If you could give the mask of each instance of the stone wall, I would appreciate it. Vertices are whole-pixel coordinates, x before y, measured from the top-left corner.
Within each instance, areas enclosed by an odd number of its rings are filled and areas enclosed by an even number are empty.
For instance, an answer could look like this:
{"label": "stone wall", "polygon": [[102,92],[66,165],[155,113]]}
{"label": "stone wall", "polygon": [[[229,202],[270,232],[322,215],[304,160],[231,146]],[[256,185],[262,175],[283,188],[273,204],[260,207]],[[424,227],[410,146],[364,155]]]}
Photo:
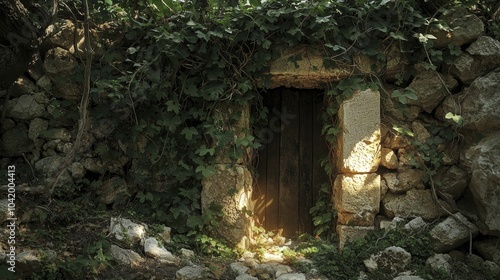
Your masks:
{"label": "stone wall", "polygon": [[[425,69],[421,64],[407,65],[408,59],[394,47],[387,48],[386,80],[394,79],[395,75],[413,71],[414,75],[407,87],[398,88],[392,85],[384,85],[384,90],[379,92],[369,90],[359,91],[342,104],[339,114],[342,131],[336,153],[339,173],[333,185],[333,200],[338,216],[338,232],[344,242],[380,225],[384,221],[395,217],[410,218],[420,217],[430,221],[448,216],[433,200],[430,181],[425,178],[426,169],[416,167],[415,157],[417,150],[412,142],[424,143],[441,135],[452,121],[447,114],[451,112],[462,117],[464,126],[458,130],[460,137],[440,142],[436,149],[444,164],[431,176],[437,188],[440,201],[449,211],[462,214],[477,227],[482,235],[498,241],[500,234],[500,94],[500,42],[484,35],[484,27],[475,15],[468,15],[463,21],[448,15],[456,30],[449,34],[435,33],[437,45],[454,44],[464,52],[449,64],[443,63],[438,72]],[[21,184],[19,190],[42,194],[54,180],[54,174],[61,174],[57,184],[67,186],[90,175],[108,174],[109,179],[104,182],[98,193],[99,200],[106,204],[125,202],[131,193],[124,175],[128,166],[134,167],[132,160],[125,157],[111,160],[98,151],[102,144],[109,149],[120,149],[120,143],[109,143],[106,137],[115,129],[105,120],[91,121],[75,160],[63,171],[60,167],[65,157],[72,148],[76,132],[77,110],[65,105],[77,102],[82,91],[81,77],[83,68],[75,57],[71,36],[73,28],[69,22],[61,22],[55,36],[43,45],[46,49],[41,60],[30,69],[28,76],[20,77],[13,88],[12,95],[4,107],[7,116],[1,125],[0,153],[0,167],[4,169],[7,164],[15,164],[24,171],[18,173],[20,182],[32,181],[33,174],[38,178],[33,185]],[[247,238],[251,237],[252,220],[247,214],[253,209],[250,202],[252,181],[246,158],[230,159],[225,155],[218,155],[217,173],[203,181],[202,205],[205,210],[213,203],[223,203],[226,217],[218,233],[243,246],[248,246]],[[373,63],[361,54],[354,57],[352,66],[324,67],[320,51],[310,46],[301,46],[283,52],[283,56],[271,64],[270,73],[273,87],[324,88],[327,83],[339,81],[352,73],[368,74]],[[248,105],[230,109],[242,113],[241,121],[233,127],[220,128],[235,131],[235,135],[250,133],[249,112]],[[394,90],[412,89],[419,99],[409,101],[403,111],[390,96]],[[405,136],[394,129],[394,124],[408,132]],[[294,64],[288,58],[299,55],[303,57]],[[225,108],[220,110],[222,120],[227,112]],[[6,94],[0,91],[2,105]],[[96,44],[95,49],[98,53],[103,51]],[[141,150],[140,138],[136,149]]]}

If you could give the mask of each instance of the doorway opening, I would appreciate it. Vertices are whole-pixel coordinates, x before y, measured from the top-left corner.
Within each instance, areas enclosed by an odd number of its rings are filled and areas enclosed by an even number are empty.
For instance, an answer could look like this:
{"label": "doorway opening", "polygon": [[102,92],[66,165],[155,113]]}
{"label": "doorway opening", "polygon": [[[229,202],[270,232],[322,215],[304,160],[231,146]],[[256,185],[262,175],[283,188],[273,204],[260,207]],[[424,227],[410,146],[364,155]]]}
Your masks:
{"label": "doorway opening", "polygon": [[313,90],[278,88],[262,94],[264,104],[269,110],[267,126],[255,133],[261,140],[262,146],[258,151],[258,157],[255,164],[258,175],[254,188],[254,210],[255,216],[263,227],[268,231],[283,229],[282,235],[291,238],[303,233],[313,234],[313,221],[309,211],[314,204],[322,184],[329,182],[328,177],[320,163],[328,154],[328,148],[321,134],[322,124],[321,115],[323,111],[323,90]]}

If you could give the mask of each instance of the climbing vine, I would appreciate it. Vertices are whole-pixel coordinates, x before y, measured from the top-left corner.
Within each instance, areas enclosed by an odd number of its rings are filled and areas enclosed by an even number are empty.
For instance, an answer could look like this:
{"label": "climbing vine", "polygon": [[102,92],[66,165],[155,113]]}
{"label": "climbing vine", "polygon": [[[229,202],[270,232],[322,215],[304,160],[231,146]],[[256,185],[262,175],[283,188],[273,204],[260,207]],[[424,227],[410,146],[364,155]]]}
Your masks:
{"label": "climbing vine", "polygon": [[[355,64],[352,59],[355,54],[367,55],[373,63],[369,73],[353,68],[350,78],[326,87],[325,102],[328,106],[324,118],[323,134],[331,147],[335,145],[335,137],[340,130],[335,124],[336,112],[340,103],[358,89],[383,88],[386,65],[389,58],[386,51],[388,46],[395,45],[414,62],[427,61],[425,54],[420,51],[422,39],[414,34],[421,34],[427,27],[440,25],[435,16],[455,7],[459,2],[451,1],[444,7],[428,6],[417,0],[373,1],[190,1],[185,2],[149,0],[126,8],[125,1],[109,1],[94,5],[100,20],[113,19],[123,39],[109,47],[100,61],[100,69],[94,71],[91,116],[96,119],[108,118],[116,128],[110,136],[118,144],[108,156],[118,158],[124,155],[133,160],[128,176],[137,186],[137,202],[147,203],[153,207],[138,207],[135,211],[142,214],[153,213],[150,217],[165,222],[182,232],[200,229],[207,221],[200,214],[200,181],[215,172],[213,165],[217,155],[224,154],[232,161],[245,156],[252,159],[248,151],[259,146],[259,141],[250,131],[235,134],[230,128],[243,117],[241,111],[236,110],[228,117],[223,113],[237,105],[252,104],[251,123],[256,126],[268,116],[257,92],[269,87],[268,64],[280,55],[279,50],[303,44],[316,44],[322,47],[325,67],[349,67]],[[323,207],[328,207],[329,203],[324,203],[312,210],[316,218],[317,225],[327,225],[333,214],[327,215]],[[414,96],[407,92],[394,92],[392,97],[402,102]],[[398,83],[407,84],[412,76],[409,70],[407,76],[398,76]],[[323,164],[332,177],[334,171],[327,159]],[[430,48],[427,53],[438,58],[440,50]],[[330,196],[325,188],[325,200]]]}

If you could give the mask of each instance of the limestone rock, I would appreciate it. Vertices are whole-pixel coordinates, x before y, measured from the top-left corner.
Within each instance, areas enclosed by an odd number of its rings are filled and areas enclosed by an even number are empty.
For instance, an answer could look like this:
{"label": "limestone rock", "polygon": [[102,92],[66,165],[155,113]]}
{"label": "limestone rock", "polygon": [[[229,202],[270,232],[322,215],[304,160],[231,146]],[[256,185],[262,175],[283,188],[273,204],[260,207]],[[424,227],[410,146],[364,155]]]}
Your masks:
{"label": "limestone rock", "polygon": [[470,160],[471,164],[472,175],[469,189],[471,190],[474,201],[477,207],[479,219],[484,222],[488,228],[487,234],[500,236],[500,210],[500,192],[498,192],[498,185],[500,181],[500,131],[490,135],[482,140],[476,145],[467,150],[465,154],[465,158]]}
{"label": "limestone rock", "polygon": [[411,261],[411,254],[402,248],[393,246],[388,248],[378,253],[373,255],[368,259],[364,260],[364,264],[368,271],[373,273],[377,271],[386,274],[395,276],[400,272],[404,271]]}
{"label": "limestone rock", "polygon": [[500,266],[494,262],[490,261],[484,261],[483,265],[482,267],[487,271],[494,275],[500,275]]}
{"label": "limestone rock", "polygon": [[423,219],[430,220],[440,217],[443,213],[433,200],[431,190],[419,190],[411,189],[403,195],[397,195],[388,193],[382,201],[382,207],[383,211],[387,217],[392,218],[396,216],[407,218],[412,217],[422,217]]}
{"label": "limestone rock", "polygon": [[489,238],[483,240],[475,241],[473,244],[474,249],[477,250],[480,255],[486,260],[492,261],[499,265],[500,265],[500,238]]}
{"label": "limestone rock", "polygon": [[246,273],[249,269],[249,268],[244,265],[243,264],[238,262],[233,262],[235,263],[231,263],[230,266],[231,270],[238,275],[241,275]]}
{"label": "limestone rock", "polygon": [[158,233],[158,234],[163,241],[167,243],[168,243],[172,242],[171,237],[171,228],[166,226],[163,226],[163,228],[162,232]]}
{"label": "limestone rock", "polygon": [[286,274],[283,274],[279,276],[276,280],[306,280],[306,278],[305,274],[301,273],[290,273]]}
{"label": "limestone rock", "polygon": [[51,91],[52,87],[52,82],[48,76],[44,75],[38,80],[36,85],[40,88],[48,92],[49,91]]}
{"label": "limestone rock", "polygon": [[34,83],[24,75],[21,75],[14,83],[12,86],[11,91],[11,96],[18,97],[24,95],[28,95],[32,94],[36,91],[36,87]]}
{"label": "limestone rock", "polygon": [[55,47],[57,48],[50,49],[46,54],[44,61],[44,69],[51,79],[55,78],[56,75],[62,75],[67,77],[73,73],[78,66],[77,62],[69,52],[59,47]]}
{"label": "limestone rock", "polygon": [[341,173],[362,173],[375,172],[380,162],[380,141],[381,137],[380,128],[380,93],[369,89],[364,91],[358,91],[349,99],[344,101],[341,105],[338,113],[340,125],[342,131],[338,137],[338,167]]}
{"label": "limestone rock", "polygon": [[338,237],[339,243],[339,249],[343,249],[346,244],[357,239],[362,239],[369,232],[374,230],[376,228],[372,227],[352,226],[341,225],[337,225],[336,229]]}
{"label": "limestone rock", "polygon": [[289,266],[280,264],[275,262],[269,262],[271,263],[266,263],[258,264],[253,267],[257,276],[261,276],[258,278],[264,278],[267,276],[272,277],[269,279],[273,279],[280,276],[280,275],[287,274],[292,272],[292,270]]}
{"label": "limestone rock", "polygon": [[461,104],[462,108],[462,115],[464,123],[464,128],[486,133],[492,132],[500,129],[500,95],[496,93],[500,92],[500,68],[489,73],[482,77],[476,79],[466,91]]}
{"label": "limestone rock", "polygon": [[207,279],[207,274],[204,267],[200,266],[185,266],[176,272],[176,280],[195,280],[199,279],[202,280]]}
{"label": "limestone rock", "polygon": [[50,262],[55,260],[57,258],[57,254],[55,251],[48,249],[44,250],[41,249],[37,250],[31,250],[22,252],[17,254],[16,259],[16,279],[27,279],[31,277],[33,273],[35,274],[39,274],[42,268],[42,261]]}
{"label": "limestone rock", "polygon": [[144,240],[144,250],[145,254],[151,257],[158,259],[163,263],[173,264],[177,264],[179,260],[170,252],[162,246],[159,246],[159,242],[155,238],[151,237]]}
{"label": "limestone rock", "polygon": [[72,163],[68,169],[68,170],[70,173],[70,174],[74,180],[82,179],[85,176],[86,172],[86,171],[83,165],[79,162],[75,162],[73,163]]}
{"label": "limestone rock", "polygon": [[2,150],[2,156],[9,157],[22,156],[23,153],[31,152],[34,148],[33,142],[28,137],[28,130],[25,125],[21,123],[16,126],[12,129],[6,131],[2,133],[0,150]]}
{"label": "limestone rock", "polygon": [[32,140],[34,140],[39,136],[42,131],[46,131],[48,127],[49,123],[48,121],[43,119],[37,118],[35,118],[30,122],[28,134],[28,138]]}
{"label": "limestone rock", "polygon": [[430,232],[431,237],[433,241],[435,251],[440,253],[447,252],[451,250],[459,247],[468,241],[469,241],[469,230],[470,228],[473,238],[478,234],[478,230],[477,226],[469,222],[460,212],[454,215],[459,218],[463,222],[469,226],[466,226],[451,216],[435,226]]}
{"label": "limestone rock", "polygon": [[144,239],[146,234],[146,226],[134,223],[130,219],[122,218],[117,218],[111,217],[110,222],[110,226],[109,230],[111,236],[120,241],[124,241],[133,244],[125,244],[127,245],[131,245]]}
{"label": "limestone rock", "polygon": [[500,65],[500,61],[497,60],[500,59],[500,42],[488,36],[481,36],[474,42],[469,46],[466,51],[470,54],[475,56],[479,56],[490,61],[487,63],[492,63],[490,70],[495,68]]}
{"label": "limestone rock", "polygon": [[216,233],[231,243],[243,247],[247,247],[246,241],[248,236],[251,236],[251,220],[243,210],[252,210],[251,200],[252,196],[252,178],[251,174],[245,166],[235,165],[215,164],[216,173],[202,179],[202,192],[201,197],[202,207],[202,211],[209,211],[211,203],[219,203],[222,207],[223,218],[219,221],[219,226],[215,229]]}
{"label": "limestone rock", "polygon": [[427,225],[427,223],[421,218],[423,217],[418,217],[413,219],[404,226],[405,229],[412,232],[416,232],[420,231],[426,227]]}
{"label": "limestone rock", "polygon": [[194,251],[188,249],[182,248],[180,251],[181,257],[185,259],[192,259],[196,256],[195,255]]}
{"label": "limestone rock", "polygon": [[242,274],[238,275],[235,279],[236,280],[259,280],[259,279],[253,276],[246,274]]}
{"label": "limestone rock", "polygon": [[63,128],[52,128],[42,133],[42,135],[41,136],[46,139],[53,140],[60,140],[65,142],[69,142],[71,139],[71,134],[67,129]]}
{"label": "limestone rock", "polygon": [[422,181],[420,180],[424,177],[424,172],[419,170],[412,169],[408,169],[403,171],[399,173],[386,173],[382,175],[387,183],[389,190],[393,193],[398,194],[402,194],[412,189],[423,189]]}
{"label": "limestone rock", "polygon": [[397,169],[398,165],[398,160],[397,156],[392,149],[384,148],[382,148],[381,153],[381,160],[380,164],[385,167],[389,169]]}
{"label": "limestone rock", "polygon": [[16,119],[28,120],[31,119],[41,117],[45,114],[45,106],[38,103],[33,95],[23,95],[18,98],[13,99],[8,101],[6,108],[6,116]]}
{"label": "limestone rock", "polygon": [[439,191],[452,195],[456,201],[464,192],[467,188],[469,184],[469,177],[466,171],[461,169],[455,165],[454,165],[449,168],[445,168],[436,176],[435,180],[440,181],[441,185],[439,187]]}
{"label": "limestone rock", "polygon": [[452,30],[449,32],[435,28],[430,29],[431,33],[437,38],[434,42],[434,46],[438,48],[444,47],[451,43],[452,44],[459,47],[465,44],[470,43],[483,34],[484,30],[484,23],[475,15],[463,10],[458,10],[454,12],[443,16],[439,19],[447,23]]}
{"label": "limestone rock", "polygon": [[426,266],[430,267],[431,270],[435,272],[440,272],[442,271],[448,274],[452,272],[452,267],[450,263],[451,259],[451,257],[447,254],[435,254],[427,259],[426,262]]}
{"label": "limestone rock", "polygon": [[119,177],[114,177],[103,182],[102,186],[97,190],[97,194],[99,198],[99,201],[105,204],[121,203],[125,203],[127,198],[129,197],[127,182],[123,179]]}
{"label": "limestone rock", "polygon": [[[450,76],[446,76],[439,74],[441,79],[437,76],[438,74],[434,71],[424,71],[420,73],[414,78],[412,82],[407,89],[410,89],[414,91],[418,99],[416,100],[408,100],[407,104],[411,105],[415,105],[421,107],[425,112],[431,113],[443,100],[448,94],[448,90],[451,90],[457,86],[458,82]],[[446,84],[446,87],[442,84],[441,78]]]}
{"label": "limestone rock", "polygon": [[349,225],[355,225],[372,226],[374,215],[379,212],[380,198],[380,176],[374,173],[369,174],[342,174],[338,175],[334,183],[334,203],[335,207],[339,213],[338,220],[339,223]]}
{"label": "limestone rock", "polygon": [[73,184],[73,181],[67,170],[61,170],[65,162],[65,158],[58,156],[52,156],[43,158],[35,163],[35,170],[42,174],[46,177],[45,181],[47,185],[52,185],[56,180],[57,175],[62,171],[62,172],[57,182],[56,186],[71,185]]}
{"label": "limestone rock", "polygon": [[112,244],[110,248],[110,253],[113,257],[116,260],[124,264],[132,266],[138,266],[143,262],[145,261],[140,255],[135,252],[131,250],[127,250],[113,244]]}

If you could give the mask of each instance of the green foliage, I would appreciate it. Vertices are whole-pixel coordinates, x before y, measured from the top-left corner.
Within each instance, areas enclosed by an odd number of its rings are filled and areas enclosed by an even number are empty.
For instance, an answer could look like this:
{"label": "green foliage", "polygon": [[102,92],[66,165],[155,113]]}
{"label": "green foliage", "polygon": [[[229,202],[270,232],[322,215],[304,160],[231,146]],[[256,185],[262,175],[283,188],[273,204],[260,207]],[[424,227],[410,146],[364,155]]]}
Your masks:
{"label": "green foliage", "polygon": [[[309,247],[314,248],[313,253],[308,255],[314,262],[319,271],[329,279],[357,279],[359,276],[359,271],[365,271],[363,261],[372,255],[390,246],[395,246],[402,247],[412,255],[412,264],[418,267],[423,267],[427,258],[433,254],[430,237],[428,232],[409,233],[403,228],[399,226],[387,232],[383,230],[379,230],[368,233],[364,239],[357,240],[349,243],[340,251],[335,245],[318,241],[312,241]],[[371,275],[370,279],[388,279],[386,274],[380,278],[375,275]]]}

